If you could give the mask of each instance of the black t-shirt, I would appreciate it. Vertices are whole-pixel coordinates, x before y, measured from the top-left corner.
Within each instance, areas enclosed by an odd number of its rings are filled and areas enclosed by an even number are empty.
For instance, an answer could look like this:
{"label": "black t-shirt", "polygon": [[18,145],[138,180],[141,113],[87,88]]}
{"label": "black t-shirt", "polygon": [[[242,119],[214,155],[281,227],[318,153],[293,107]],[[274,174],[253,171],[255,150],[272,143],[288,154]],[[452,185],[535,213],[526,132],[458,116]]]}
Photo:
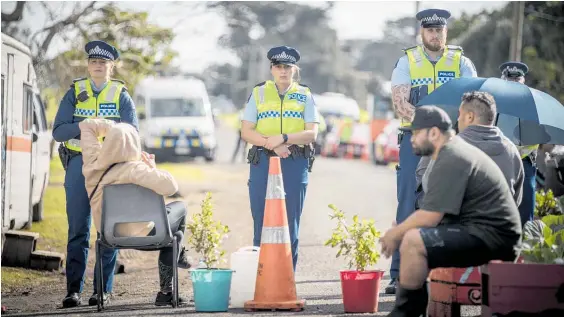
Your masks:
{"label": "black t-shirt", "polygon": [[489,156],[479,149],[457,136],[452,138],[440,151],[428,177],[428,190],[421,204],[421,209],[428,211],[437,211],[445,214],[441,224],[457,223],[467,227],[469,233],[478,237],[493,249],[512,247],[518,242],[522,232],[518,208],[513,198],[511,191],[501,170]]}

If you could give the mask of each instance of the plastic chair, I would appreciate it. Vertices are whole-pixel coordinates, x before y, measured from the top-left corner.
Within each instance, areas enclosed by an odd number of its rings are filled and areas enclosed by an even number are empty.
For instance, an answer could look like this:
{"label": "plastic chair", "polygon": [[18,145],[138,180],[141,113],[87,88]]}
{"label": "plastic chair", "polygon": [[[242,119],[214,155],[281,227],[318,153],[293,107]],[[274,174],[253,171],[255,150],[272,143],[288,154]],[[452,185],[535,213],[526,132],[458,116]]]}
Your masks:
{"label": "plastic chair", "polygon": [[[159,195],[150,189],[133,184],[115,184],[104,186],[103,190],[101,224],[101,230],[96,241],[96,259],[98,264],[96,268],[99,277],[97,281],[98,311],[102,310],[104,306],[102,299],[103,293],[103,287],[102,260],[100,251],[102,246],[117,249],[133,249],[149,251],[158,250],[173,245],[173,294],[172,307],[178,307],[178,248],[177,243],[178,233],[172,234],[168,219],[163,196]],[[131,223],[134,222],[154,222],[155,235],[139,237],[115,237],[114,228],[117,223]]]}

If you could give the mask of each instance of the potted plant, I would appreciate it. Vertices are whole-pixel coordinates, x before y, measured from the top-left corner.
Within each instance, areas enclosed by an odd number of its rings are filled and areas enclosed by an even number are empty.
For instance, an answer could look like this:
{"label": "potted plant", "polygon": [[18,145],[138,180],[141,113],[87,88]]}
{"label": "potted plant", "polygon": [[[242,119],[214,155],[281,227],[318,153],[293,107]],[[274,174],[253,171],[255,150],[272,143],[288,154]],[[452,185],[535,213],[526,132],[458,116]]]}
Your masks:
{"label": "potted plant", "polygon": [[551,310],[559,310],[555,316],[564,313],[564,215],[549,215],[536,220],[530,221],[525,224],[523,231],[523,241],[517,249],[520,254],[518,263],[504,262],[491,262],[483,268],[483,280],[487,281],[483,293],[488,295],[483,298],[482,312],[506,314],[512,311],[517,311],[527,313],[534,313],[547,312]]}
{"label": "potted plant", "polygon": [[229,232],[228,226],[222,224],[218,221],[213,221],[213,206],[211,200],[211,193],[208,192],[201,204],[201,213],[196,213],[192,215],[191,219],[186,226],[188,233],[187,241],[190,246],[201,258],[198,268],[191,270],[191,279],[193,284],[194,296],[195,310],[199,312],[218,312],[228,311],[231,281],[233,270],[218,267],[219,264],[225,255],[225,251],[221,247],[223,241]]}
{"label": "potted plant", "polygon": [[548,215],[555,215],[562,214],[562,207],[561,203],[558,198],[555,198],[553,192],[549,189],[546,191],[542,189],[535,193],[535,219],[540,219]]}
{"label": "potted plant", "polygon": [[379,285],[384,273],[382,270],[366,270],[371,266],[378,262],[380,255],[377,249],[377,240],[381,233],[376,229],[373,220],[360,220],[357,215],[353,216],[351,225],[346,223],[344,212],[340,210],[332,204],[328,205],[332,211],[330,218],[337,221],[336,227],[333,230],[331,238],[326,241],[324,245],[339,248],[336,257],[345,257],[348,261],[348,270],[344,270],[340,272],[344,310],[348,313],[373,313],[378,311],[379,291]]}

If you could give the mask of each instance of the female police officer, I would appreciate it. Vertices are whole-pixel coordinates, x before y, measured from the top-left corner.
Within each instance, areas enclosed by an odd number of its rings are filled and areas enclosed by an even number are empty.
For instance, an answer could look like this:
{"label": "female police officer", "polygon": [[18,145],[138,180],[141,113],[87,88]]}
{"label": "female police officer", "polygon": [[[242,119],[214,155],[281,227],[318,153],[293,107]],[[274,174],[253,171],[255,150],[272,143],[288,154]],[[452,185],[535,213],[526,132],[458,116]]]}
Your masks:
{"label": "female police officer", "polygon": [[251,209],[254,222],[254,246],[260,246],[269,166],[269,156],[276,155],[281,157],[281,163],[292,251],[293,265],[295,271],[298,255],[298,235],[300,219],[304,203],[308,179],[308,168],[310,160],[313,155],[310,150],[311,144],[316,139],[319,120],[310,89],[306,86],[294,81],[294,75],[299,74],[299,70],[296,64],[300,58],[300,54],[296,49],[286,46],[270,48],[267,57],[271,63],[271,73],[274,80],[269,80],[255,86],[247,102],[242,121],[242,138],[253,146],[249,152],[250,165],[249,190]]}
{"label": "female police officer", "polygon": [[[88,56],[88,72],[91,78],[79,78],[75,80],[61,101],[54,123],[53,136],[56,141],[61,142],[59,149],[61,159],[66,171],[65,179],[66,205],[68,224],[68,236],[66,265],[67,295],[63,301],[63,307],[74,307],[80,305],[89,246],[89,239],[91,212],[89,200],[85,187],[85,181],[82,171],[83,164],[80,145],[80,131],[78,123],[87,118],[99,117],[121,122],[127,122],[138,128],[138,124],[134,104],[123,82],[110,78],[114,65],[114,61],[118,58],[119,54],[116,48],[102,41],[92,41],[86,44],[85,49]],[[103,260],[104,300],[105,304],[110,298],[107,294],[111,293],[117,251],[110,249],[103,249]],[[97,299],[94,294],[89,301],[89,305],[97,305]],[[96,271],[94,277],[94,286],[98,277]]]}

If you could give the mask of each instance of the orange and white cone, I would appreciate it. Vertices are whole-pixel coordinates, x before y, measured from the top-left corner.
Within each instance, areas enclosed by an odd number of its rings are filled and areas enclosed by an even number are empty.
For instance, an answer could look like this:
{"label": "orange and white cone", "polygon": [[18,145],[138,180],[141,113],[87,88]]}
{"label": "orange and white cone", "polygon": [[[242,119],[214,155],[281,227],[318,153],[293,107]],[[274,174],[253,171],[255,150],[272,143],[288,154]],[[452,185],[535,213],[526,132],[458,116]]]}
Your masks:
{"label": "orange and white cone", "polygon": [[298,299],[296,289],[292,257],[291,245],[286,208],[285,195],[281,167],[280,158],[273,156],[269,162],[269,171],[266,195],[263,227],[262,232],[254,300],[248,301],[244,304],[245,311],[269,310],[278,309],[282,310],[301,311],[305,305],[305,300]]}

